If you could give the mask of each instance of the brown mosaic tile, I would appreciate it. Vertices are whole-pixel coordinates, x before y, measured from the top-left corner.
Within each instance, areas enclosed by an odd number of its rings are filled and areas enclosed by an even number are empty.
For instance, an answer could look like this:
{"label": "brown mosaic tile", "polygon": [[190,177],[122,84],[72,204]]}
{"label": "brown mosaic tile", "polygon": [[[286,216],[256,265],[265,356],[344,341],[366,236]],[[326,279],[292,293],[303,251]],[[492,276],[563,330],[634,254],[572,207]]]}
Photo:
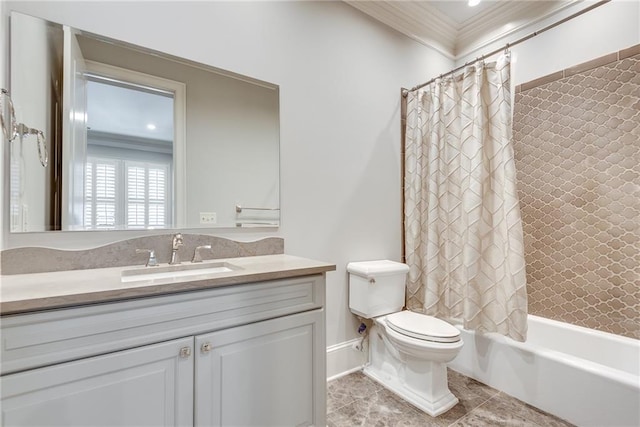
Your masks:
{"label": "brown mosaic tile", "polygon": [[552,81],[549,76],[522,86],[522,90],[516,94],[514,113],[514,142],[523,225],[528,281],[529,311],[534,314],[634,338],[640,337],[640,100],[640,45],[620,52],[625,59],[598,66],[614,57],[610,55],[573,68],[564,78]]}

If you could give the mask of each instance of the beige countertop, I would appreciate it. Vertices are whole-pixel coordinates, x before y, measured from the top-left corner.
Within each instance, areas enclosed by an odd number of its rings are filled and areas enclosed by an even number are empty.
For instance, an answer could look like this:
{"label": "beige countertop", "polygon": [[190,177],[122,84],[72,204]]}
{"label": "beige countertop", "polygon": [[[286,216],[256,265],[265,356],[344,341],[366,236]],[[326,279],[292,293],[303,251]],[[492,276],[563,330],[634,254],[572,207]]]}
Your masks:
{"label": "beige countertop", "polygon": [[[140,270],[141,266],[107,268],[0,276],[0,314],[5,315],[22,313],[47,309],[106,302],[187,291],[202,290],[216,287],[324,273],[336,269],[336,265],[288,255],[276,255],[252,256],[205,261],[203,265],[211,263],[216,264],[225,262],[240,268],[226,272],[194,275],[189,277],[153,279],[125,282],[120,279],[124,270]],[[157,271],[152,267],[147,267],[150,273]]]}

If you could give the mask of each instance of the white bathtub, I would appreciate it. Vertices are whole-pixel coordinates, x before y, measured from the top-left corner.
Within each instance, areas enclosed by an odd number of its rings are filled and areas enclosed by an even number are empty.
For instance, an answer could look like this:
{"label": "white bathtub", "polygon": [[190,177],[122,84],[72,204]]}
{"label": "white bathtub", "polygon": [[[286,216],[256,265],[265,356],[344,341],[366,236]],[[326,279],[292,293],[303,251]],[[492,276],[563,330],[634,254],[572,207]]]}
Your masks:
{"label": "white bathtub", "polygon": [[464,345],[458,356],[448,366],[454,370],[466,375],[577,425],[600,427],[640,426],[640,341],[534,316],[529,314],[529,329],[527,342],[520,343],[496,334],[480,334],[460,328]]}

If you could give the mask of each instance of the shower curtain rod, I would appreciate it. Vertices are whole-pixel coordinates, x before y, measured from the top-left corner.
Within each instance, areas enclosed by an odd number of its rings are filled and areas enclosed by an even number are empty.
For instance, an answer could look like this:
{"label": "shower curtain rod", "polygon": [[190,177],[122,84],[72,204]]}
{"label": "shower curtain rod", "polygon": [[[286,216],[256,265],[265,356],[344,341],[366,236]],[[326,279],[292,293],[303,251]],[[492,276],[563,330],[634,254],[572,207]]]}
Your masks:
{"label": "shower curtain rod", "polygon": [[432,83],[438,79],[461,70],[477,61],[482,60],[511,47],[519,44],[568,21],[574,18],[592,10],[612,0],[602,0],[586,8],[534,32],[523,37],[511,43],[506,43],[506,45],[474,59],[475,60],[469,61],[464,64],[438,76],[426,82],[413,87],[410,89],[402,89],[402,96],[405,97],[411,92],[415,91]]}

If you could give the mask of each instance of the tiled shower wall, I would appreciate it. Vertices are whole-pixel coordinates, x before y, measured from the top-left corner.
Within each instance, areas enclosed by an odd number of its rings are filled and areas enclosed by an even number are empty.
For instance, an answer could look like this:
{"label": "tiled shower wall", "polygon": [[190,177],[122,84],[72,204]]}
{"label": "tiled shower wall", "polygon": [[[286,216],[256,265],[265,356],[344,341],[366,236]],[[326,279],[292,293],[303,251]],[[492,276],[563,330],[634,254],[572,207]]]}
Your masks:
{"label": "tiled shower wall", "polygon": [[536,315],[629,337],[640,338],[640,45],[517,87],[513,120],[516,164],[524,231],[528,286],[529,312]]}

